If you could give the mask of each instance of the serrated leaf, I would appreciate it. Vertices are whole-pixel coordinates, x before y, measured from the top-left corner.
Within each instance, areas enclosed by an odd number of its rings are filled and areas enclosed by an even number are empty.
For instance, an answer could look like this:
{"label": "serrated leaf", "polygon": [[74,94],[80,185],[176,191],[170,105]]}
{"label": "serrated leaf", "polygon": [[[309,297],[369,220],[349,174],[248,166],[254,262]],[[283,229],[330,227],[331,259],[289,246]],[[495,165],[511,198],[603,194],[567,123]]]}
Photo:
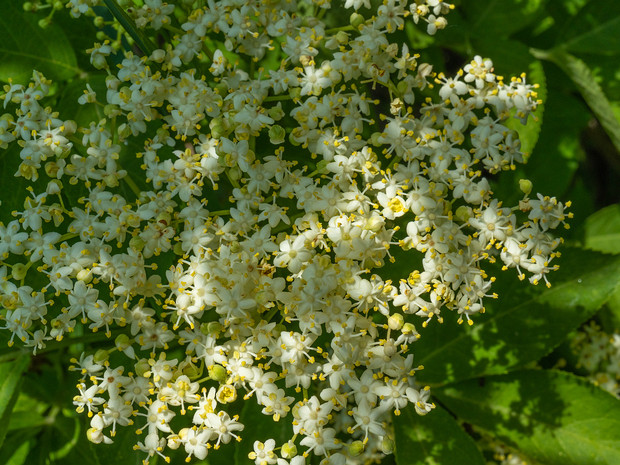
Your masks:
{"label": "serrated leaf", "polygon": [[620,3],[615,0],[596,0],[588,3],[565,25],[558,41],[558,46],[575,53],[591,53],[595,54],[620,53]]}
{"label": "serrated leaf", "polygon": [[490,433],[495,437],[507,443],[529,458],[547,465],[615,465],[620,463],[620,401],[583,379],[571,374],[563,372],[536,370],[525,370],[509,374],[467,381],[434,390],[434,394],[453,412],[460,418]]}
{"label": "serrated leaf", "polygon": [[514,271],[500,272],[494,288],[500,298],[487,301],[487,313],[478,317],[472,327],[459,326],[447,320],[444,324],[433,324],[421,331],[421,338],[413,348],[417,360],[426,367],[416,375],[420,382],[435,385],[441,385],[485,375],[503,373],[521,367],[544,356],[562,341],[570,331],[576,328],[594,314],[605,302],[614,289],[616,283],[608,277],[620,274],[620,257],[573,248],[564,248],[560,263],[562,267],[548,277],[553,283],[552,288],[536,287],[517,280]]}
{"label": "serrated leaf", "polygon": [[0,367],[0,447],[2,446],[9,427],[9,420],[14,406],[19,394],[19,387],[21,380],[21,376],[28,366],[30,362],[30,356],[22,353],[15,361],[1,364]]}
{"label": "serrated leaf", "polygon": [[3,33],[0,45],[0,80],[5,81],[12,77],[16,82],[25,83],[32,75],[33,68],[39,71],[49,78],[64,80],[70,78],[79,73],[76,56],[72,46],[61,28],[53,24],[44,30],[37,24],[40,17],[32,13],[25,13],[20,2],[3,2],[0,18],[0,29]]}
{"label": "serrated leaf", "polygon": [[392,417],[393,421],[396,447],[395,452],[396,464],[401,465],[440,465],[444,464],[459,465],[484,465],[485,461],[474,440],[465,432],[451,415],[439,405],[427,415],[421,416],[416,414],[414,409],[411,405],[401,411],[401,415]]}

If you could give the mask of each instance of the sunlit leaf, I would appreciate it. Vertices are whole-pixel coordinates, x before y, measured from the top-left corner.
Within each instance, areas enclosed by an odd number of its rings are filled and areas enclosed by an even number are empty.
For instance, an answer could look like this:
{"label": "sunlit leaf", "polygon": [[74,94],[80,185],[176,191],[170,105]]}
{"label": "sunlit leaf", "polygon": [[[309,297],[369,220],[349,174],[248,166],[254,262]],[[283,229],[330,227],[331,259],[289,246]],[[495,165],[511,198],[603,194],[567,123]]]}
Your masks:
{"label": "sunlit leaf", "polygon": [[22,354],[14,362],[7,362],[0,365],[0,447],[2,446],[9,427],[9,420],[14,406],[19,394],[19,386],[22,380],[21,376],[28,366],[30,361],[30,355]]}
{"label": "sunlit leaf", "polygon": [[615,465],[620,463],[620,400],[583,379],[568,373],[545,370],[525,370],[505,375],[471,380],[434,390],[434,394],[453,412],[464,420],[484,430],[517,449],[519,453],[536,461],[548,465]]}
{"label": "sunlit leaf", "polygon": [[397,465],[440,465],[444,464],[461,465],[476,465],[485,463],[483,456],[472,438],[466,433],[452,416],[439,405],[427,415],[421,416],[416,414],[412,405],[402,410],[401,415],[393,417],[396,447],[395,456]]}
{"label": "sunlit leaf", "polygon": [[417,358],[426,368],[417,374],[421,382],[432,384],[443,384],[484,375],[504,373],[536,360],[548,353],[564,339],[567,334],[592,316],[605,302],[615,288],[615,281],[608,278],[620,274],[620,257],[566,247],[560,260],[561,268],[549,276],[553,284],[549,290],[543,286],[535,287],[515,279],[514,271],[500,272],[494,290],[500,295],[499,299],[487,301],[487,313],[478,317],[472,327],[457,326],[452,320],[441,325],[434,322],[421,331],[421,339],[412,347]]}

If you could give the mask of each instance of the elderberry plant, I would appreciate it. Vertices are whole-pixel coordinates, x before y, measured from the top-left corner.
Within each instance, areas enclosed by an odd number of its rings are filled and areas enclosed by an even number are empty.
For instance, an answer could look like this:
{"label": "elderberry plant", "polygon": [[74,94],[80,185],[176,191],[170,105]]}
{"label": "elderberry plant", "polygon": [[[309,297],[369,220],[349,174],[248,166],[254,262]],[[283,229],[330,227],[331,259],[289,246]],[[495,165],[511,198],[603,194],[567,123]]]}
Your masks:
{"label": "elderberry plant", "polygon": [[[506,79],[495,74],[491,59],[473,56],[468,64],[452,74],[438,73],[396,35],[410,21],[432,35],[445,28],[452,4],[438,0],[344,1],[351,24],[335,26],[330,0],[137,2],[71,0],[54,2],[50,17],[66,7],[74,17],[90,16],[101,29],[100,40],[87,50],[93,67],[106,73],[105,86],[98,91],[87,85],[78,104],[101,108],[105,117],[83,125],[45,105],[53,84],[36,70],[28,85],[12,83],[4,87],[0,134],[0,149],[19,146],[20,166],[15,174],[29,185],[22,209],[12,212],[14,220],[0,224],[2,329],[10,333],[9,345],[24,345],[36,353],[82,329],[105,332],[111,343],[71,361],[81,377],[72,404],[91,419],[87,437],[94,443],[111,443],[120,428],[136,429],[135,447],[147,464],[156,455],[169,461],[170,450],[182,449],[188,461],[216,454],[221,445],[242,439],[248,425],[236,405],[253,402],[271,421],[290,424],[290,437],[280,443],[267,436],[248,455],[256,464],[301,465],[312,455],[325,464],[362,464],[393,452],[392,415],[411,405],[419,415],[433,414],[430,388],[416,381],[415,344],[428,324],[439,324],[451,312],[470,326],[495,294],[484,264],[500,263],[521,279],[548,284],[561,241],[552,231],[567,222],[567,204],[535,192],[529,180],[521,180],[522,199],[515,205],[505,205],[493,193],[488,179],[525,161],[518,133],[507,123],[514,118],[525,125],[541,101],[525,74]],[[123,169],[127,159],[140,158],[140,170]]]}

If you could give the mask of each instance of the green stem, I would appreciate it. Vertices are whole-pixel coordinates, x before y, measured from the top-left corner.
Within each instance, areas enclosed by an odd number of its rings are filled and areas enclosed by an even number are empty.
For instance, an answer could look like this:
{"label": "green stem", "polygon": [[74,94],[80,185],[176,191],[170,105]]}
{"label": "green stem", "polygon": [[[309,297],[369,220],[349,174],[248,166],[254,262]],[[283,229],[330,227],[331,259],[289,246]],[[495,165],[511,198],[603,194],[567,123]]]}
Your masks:
{"label": "green stem", "polygon": [[104,0],[105,4],[113,15],[125,30],[132,38],[145,55],[150,56],[156,48],[152,42],[140,32],[133,21],[115,0]]}

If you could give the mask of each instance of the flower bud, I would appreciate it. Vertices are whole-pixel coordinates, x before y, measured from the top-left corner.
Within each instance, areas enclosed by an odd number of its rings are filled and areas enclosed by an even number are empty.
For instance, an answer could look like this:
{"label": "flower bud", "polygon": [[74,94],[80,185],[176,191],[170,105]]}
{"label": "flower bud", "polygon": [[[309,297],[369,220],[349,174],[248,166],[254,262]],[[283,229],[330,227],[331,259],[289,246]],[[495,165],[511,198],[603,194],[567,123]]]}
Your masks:
{"label": "flower bud", "polygon": [[526,196],[530,194],[532,190],[533,186],[532,182],[530,180],[526,179],[520,179],[519,182],[519,187],[520,189]]}
{"label": "flower bud", "polygon": [[92,281],[93,277],[92,271],[89,269],[83,269],[78,272],[76,277],[79,281],[83,281],[86,285]]}
{"label": "flower bud", "polygon": [[116,347],[119,351],[123,351],[130,347],[131,345],[131,339],[125,334],[121,334],[116,337],[115,342]]}
{"label": "flower bud", "polygon": [[407,323],[409,322],[405,323],[404,323],[402,327],[402,333],[407,335],[410,334],[417,334],[417,332],[415,326],[411,323]]}
{"label": "flower bud", "polygon": [[380,447],[383,453],[387,455],[391,454],[394,452],[395,444],[393,439],[388,436],[384,436],[384,437],[381,442]]}
{"label": "flower bud", "polygon": [[146,377],[150,376],[150,371],[151,367],[147,360],[145,359],[140,359],[135,365],[136,374],[139,376]]}
{"label": "flower bud", "polygon": [[63,185],[59,180],[54,179],[47,183],[46,192],[49,195],[54,195],[60,193],[62,189]]}
{"label": "flower bud", "polygon": [[98,349],[95,353],[93,357],[93,361],[96,363],[101,364],[105,362],[109,359],[109,354],[107,350],[103,349]]}
{"label": "flower bud", "polygon": [[100,16],[96,16],[93,21],[94,25],[98,28],[102,28],[103,27],[105,22],[104,18]]}
{"label": "flower bud", "polygon": [[348,445],[348,452],[351,457],[355,457],[360,455],[364,450],[365,449],[363,441],[357,440]]}
{"label": "flower bud", "polygon": [[12,270],[12,275],[13,279],[17,280],[21,280],[25,278],[28,270],[29,268],[28,266],[21,263],[17,263],[13,265]]}
{"label": "flower bud", "polygon": [[350,19],[350,25],[357,29],[365,22],[365,18],[360,14],[355,12],[351,14]]}
{"label": "flower bud", "polygon": [[467,222],[473,215],[473,210],[469,207],[464,205],[460,205],[456,210],[455,214],[455,218],[461,222]]}
{"label": "flower bud", "polygon": [[269,116],[270,117],[276,121],[277,121],[283,118],[285,114],[280,104],[278,104],[278,105],[271,108],[267,111],[267,112]]}
{"label": "flower bud", "polygon": [[214,365],[210,367],[209,366],[208,371],[209,377],[214,380],[220,382],[220,383],[225,381],[226,380],[228,376],[226,368],[220,365]]}
{"label": "flower bud", "polygon": [[285,141],[286,133],[285,129],[279,125],[273,125],[269,130],[268,135],[269,133],[270,142],[275,145],[283,143]]}
{"label": "flower bud", "polygon": [[141,252],[144,248],[146,244],[144,240],[139,236],[135,236],[130,239],[129,244],[129,245],[133,250],[137,252]]}
{"label": "flower bud", "polygon": [[339,44],[344,45],[348,43],[349,39],[349,37],[347,33],[343,31],[339,31],[336,35],[336,39]]}
{"label": "flower bud", "polygon": [[388,325],[389,329],[394,330],[399,330],[403,328],[404,322],[404,318],[402,314],[396,313],[391,315],[390,315],[388,319]]}
{"label": "flower bud", "polygon": [[40,19],[38,22],[38,26],[43,29],[44,29],[48,28],[51,24],[51,19],[48,17],[47,17]]}

